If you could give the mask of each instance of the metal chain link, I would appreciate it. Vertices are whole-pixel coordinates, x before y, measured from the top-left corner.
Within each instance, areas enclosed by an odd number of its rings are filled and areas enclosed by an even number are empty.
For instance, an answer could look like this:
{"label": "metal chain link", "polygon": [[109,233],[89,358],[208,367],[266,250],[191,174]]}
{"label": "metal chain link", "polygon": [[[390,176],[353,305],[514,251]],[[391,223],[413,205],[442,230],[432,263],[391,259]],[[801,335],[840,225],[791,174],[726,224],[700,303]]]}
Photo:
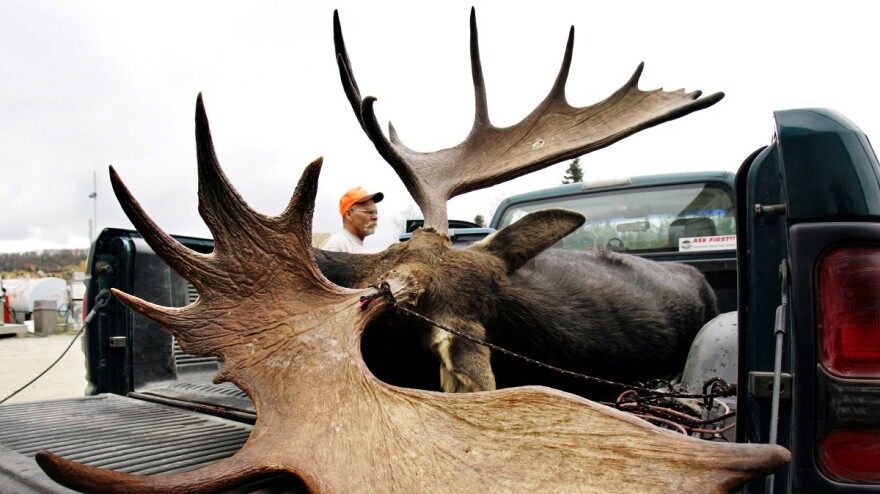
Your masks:
{"label": "metal chain link", "polygon": [[[730,412],[711,419],[696,418],[688,413],[690,409],[676,410],[674,400],[685,399],[702,400],[702,406],[709,411],[714,407],[714,399],[736,395],[737,389],[736,384],[729,384],[720,378],[712,378],[704,384],[702,393],[687,393],[673,390],[672,384],[664,380],[653,380],[643,385],[629,385],[599,378],[557,367],[517,353],[432,320],[423,315],[399,305],[394,296],[388,283],[384,281],[376,285],[371,285],[378,293],[360,297],[362,311],[375,299],[385,299],[395,311],[418,318],[436,327],[472,342],[533,365],[565,375],[590,382],[625,389],[615,403],[604,403],[618,409],[632,413],[652,422],[665,424],[682,432],[714,433],[723,432],[723,429],[701,429],[700,426],[718,423],[735,416],[735,412]],[[684,425],[675,420],[685,421]]]}

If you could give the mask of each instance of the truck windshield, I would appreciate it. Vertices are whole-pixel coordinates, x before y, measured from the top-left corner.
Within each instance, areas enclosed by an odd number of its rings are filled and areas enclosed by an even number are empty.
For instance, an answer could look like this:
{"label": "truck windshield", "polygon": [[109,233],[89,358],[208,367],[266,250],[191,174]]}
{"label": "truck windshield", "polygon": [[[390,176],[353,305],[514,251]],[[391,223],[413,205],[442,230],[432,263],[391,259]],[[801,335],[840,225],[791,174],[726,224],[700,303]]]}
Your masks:
{"label": "truck windshield", "polygon": [[513,205],[504,213],[498,228],[509,225],[531,212],[551,208],[562,208],[577,211],[587,216],[583,226],[560,241],[556,247],[574,250],[587,250],[604,248],[619,251],[643,253],[658,252],[693,252],[711,250],[735,250],[735,227],[734,208],[730,190],[724,184],[708,182],[644,187],[624,190],[598,191],[585,191],[578,194],[537,200]]}

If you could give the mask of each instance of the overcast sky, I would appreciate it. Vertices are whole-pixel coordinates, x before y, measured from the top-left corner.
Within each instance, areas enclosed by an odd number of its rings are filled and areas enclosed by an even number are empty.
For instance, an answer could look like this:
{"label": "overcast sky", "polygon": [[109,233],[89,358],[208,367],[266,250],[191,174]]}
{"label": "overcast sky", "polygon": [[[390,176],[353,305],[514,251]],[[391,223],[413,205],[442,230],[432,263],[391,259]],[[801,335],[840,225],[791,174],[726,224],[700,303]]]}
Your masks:
{"label": "overcast sky", "polygon": [[[324,156],[314,222],[317,233],[339,229],[338,197],[354,184],[385,193],[378,233],[366,240],[368,250],[380,250],[396,239],[399,220],[415,207],[397,177],[364,136],[342,91],[334,58],[331,13],[338,7],[352,64],[362,93],[377,97],[376,109],[381,123],[393,122],[404,144],[423,152],[453,146],[463,140],[473,123],[473,98],[468,49],[469,8],[475,5],[491,121],[498,126],[513,125],[544,98],[556,77],[570,26],[575,25],[575,47],[567,94],[570,103],[582,107],[603,100],[626,81],[640,62],[646,62],[640,88],[727,93],[716,106],[640,133],[581,159],[586,180],[651,173],[718,169],[735,171],[748,154],[771,141],[774,110],[824,106],[842,112],[871,137],[880,132],[876,15],[871,1],[819,2],[502,2],[445,0],[441,2],[191,2],[154,2],[0,0],[0,253],[52,248],[88,247],[89,221],[96,218],[98,227],[130,227],[109,186],[108,167],[111,163],[151,217],[170,234],[209,236],[197,211],[194,112],[197,93],[203,93],[221,166],[242,195],[256,210],[273,216],[284,209],[306,164]],[[449,217],[471,220],[478,213],[490,218],[496,204],[506,195],[559,184],[567,162],[492,188],[452,199]]]}

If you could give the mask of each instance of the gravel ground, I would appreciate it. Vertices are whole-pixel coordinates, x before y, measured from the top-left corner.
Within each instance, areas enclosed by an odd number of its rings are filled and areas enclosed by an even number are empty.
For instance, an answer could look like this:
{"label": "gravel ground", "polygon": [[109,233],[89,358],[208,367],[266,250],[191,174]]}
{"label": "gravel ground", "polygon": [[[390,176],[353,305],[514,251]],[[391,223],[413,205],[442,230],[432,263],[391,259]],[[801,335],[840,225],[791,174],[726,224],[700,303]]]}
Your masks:
{"label": "gravel ground", "polygon": [[[0,400],[6,398],[9,394],[23,386],[54,362],[73,341],[74,333],[46,336],[6,337],[0,338]],[[86,385],[85,359],[82,349],[80,336],[60,361],[49,371],[39,379],[3,404],[56,399],[83,396]]]}

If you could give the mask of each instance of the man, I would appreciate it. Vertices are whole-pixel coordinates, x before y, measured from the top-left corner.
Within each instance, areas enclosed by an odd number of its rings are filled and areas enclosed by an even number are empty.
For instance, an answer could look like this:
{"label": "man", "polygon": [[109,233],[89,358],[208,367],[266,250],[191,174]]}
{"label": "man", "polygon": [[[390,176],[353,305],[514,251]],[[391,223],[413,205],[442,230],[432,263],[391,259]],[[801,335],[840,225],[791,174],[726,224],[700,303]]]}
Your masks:
{"label": "man", "polygon": [[378,215],[376,204],[384,198],[383,192],[370,194],[360,187],[356,187],[346,192],[340,200],[339,207],[343,222],[343,227],[339,232],[332,235],[320,245],[320,249],[332,251],[358,253],[363,252],[363,241],[365,237],[374,233],[377,225]]}

